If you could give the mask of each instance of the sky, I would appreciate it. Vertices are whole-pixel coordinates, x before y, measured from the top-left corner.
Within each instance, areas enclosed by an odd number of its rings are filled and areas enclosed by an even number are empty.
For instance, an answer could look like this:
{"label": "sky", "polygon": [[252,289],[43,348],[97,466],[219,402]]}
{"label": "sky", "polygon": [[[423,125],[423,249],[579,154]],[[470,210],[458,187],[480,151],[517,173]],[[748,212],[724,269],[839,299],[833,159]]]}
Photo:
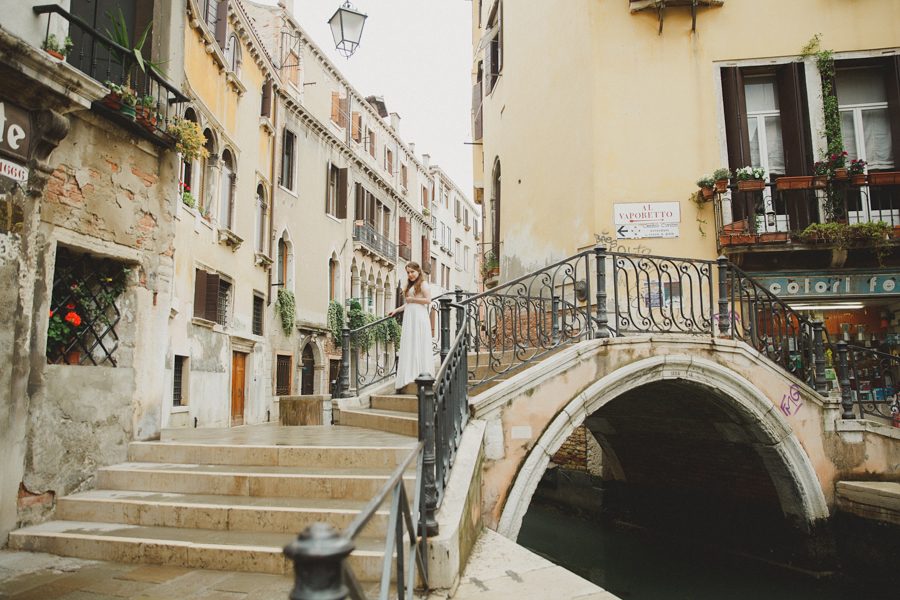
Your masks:
{"label": "sky", "polygon": [[[417,158],[424,153],[431,155],[431,164],[440,166],[471,201],[473,193],[472,162],[471,130],[472,0],[351,0],[354,8],[368,15],[359,46],[354,55],[347,59],[337,54],[328,21],[344,0],[293,0],[293,14],[302,27],[362,96],[383,96],[389,112],[397,112],[401,118],[400,135],[406,144],[415,143]],[[273,6],[277,0],[256,0]]]}

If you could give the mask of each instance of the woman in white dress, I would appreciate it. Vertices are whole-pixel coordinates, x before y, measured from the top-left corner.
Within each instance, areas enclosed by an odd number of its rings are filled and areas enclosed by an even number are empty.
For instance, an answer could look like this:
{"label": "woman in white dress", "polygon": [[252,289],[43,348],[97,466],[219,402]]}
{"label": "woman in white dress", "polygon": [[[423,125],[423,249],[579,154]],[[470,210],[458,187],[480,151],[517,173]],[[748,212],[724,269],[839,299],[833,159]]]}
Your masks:
{"label": "woman in white dress", "polygon": [[432,353],[432,338],[430,318],[430,309],[431,297],[429,285],[425,280],[420,265],[411,261],[406,267],[408,283],[404,292],[405,304],[390,311],[387,315],[392,316],[403,310],[404,314],[395,387],[399,390],[416,379],[421,373],[427,373],[434,377],[434,359]]}

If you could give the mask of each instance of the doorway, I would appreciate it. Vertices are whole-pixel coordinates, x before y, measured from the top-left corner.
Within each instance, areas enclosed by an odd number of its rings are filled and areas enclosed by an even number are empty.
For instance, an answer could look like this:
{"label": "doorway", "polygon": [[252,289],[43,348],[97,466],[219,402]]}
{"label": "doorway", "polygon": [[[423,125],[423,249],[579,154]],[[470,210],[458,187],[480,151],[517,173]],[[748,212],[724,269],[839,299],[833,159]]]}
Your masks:
{"label": "doorway", "polygon": [[302,355],[302,365],[301,386],[300,395],[313,395],[314,391],[314,380],[315,362],[311,345],[307,344]]}
{"label": "doorway", "polygon": [[247,354],[239,352],[233,352],[232,371],[231,414],[231,426],[238,426],[244,424],[245,386],[245,376],[246,358]]}

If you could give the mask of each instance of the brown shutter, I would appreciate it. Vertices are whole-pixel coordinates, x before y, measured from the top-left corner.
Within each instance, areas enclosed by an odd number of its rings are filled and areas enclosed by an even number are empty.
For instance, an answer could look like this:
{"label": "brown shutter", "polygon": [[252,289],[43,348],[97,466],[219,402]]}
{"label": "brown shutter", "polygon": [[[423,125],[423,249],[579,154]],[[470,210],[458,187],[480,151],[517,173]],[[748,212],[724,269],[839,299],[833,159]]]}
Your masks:
{"label": "brown shutter", "polygon": [[401,216],[399,219],[399,225],[398,240],[399,244],[408,247],[409,245],[407,241],[408,226],[408,222],[405,217]]}
{"label": "brown shutter", "polygon": [[206,296],[207,287],[206,289],[207,272],[200,269],[196,269],[195,282],[194,308],[193,315],[196,318],[205,318]]}
{"label": "brown shutter", "polygon": [[206,320],[216,322],[218,315],[218,301],[219,275],[206,273],[206,291],[204,317]]}
{"label": "brown shutter", "polygon": [[375,196],[367,191],[366,194],[366,220],[374,229],[375,225],[375,212],[376,200]]}
{"label": "brown shutter", "polygon": [[336,215],[338,219],[344,219],[347,217],[347,213],[349,174],[349,169],[345,168],[339,170]]}
{"label": "brown shutter", "polygon": [[361,123],[360,116],[358,112],[352,112],[352,130],[351,134],[354,141],[359,142],[360,140]]}
{"label": "brown shutter", "polygon": [[723,98],[729,166],[732,170],[751,165],[750,157],[749,134],[746,113],[746,106],[743,77],[738,67],[722,67],[721,72],[722,78]]}
{"label": "brown shutter", "polygon": [[340,122],[339,121],[339,96],[338,92],[332,92],[331,120],[336,123]]}
{"label": "brown shutter", "polygon": [[355,185],[355,215],[354,217],[356,221],[363,221],[365,216],[365,191],[361,184],[358,181]]}
{"label": "brown shutter", "polygon": [[220,0],[216,13],[216,17],[215,38],[220,47],[224,50],[227,42],[228,8],[228,0]]}
{"label": "brown shutter", "polygon": [[[809,122],[808,106],[805,83],[804,68],[803,63],[791,62],[777,70],[777,83],[786,176],[811,175],[814,158]],[[810,204],[812,197],[801,190],[791,191],[784,191],[785,210],[792,230],[803,230],[810,224],[810,215],[816,213],[816,208]]]}
{"label": "brown shutter", "polygon": [[331,166],[332,166],[330,161],[326,161],[326,184],[325,189],[326,193],[325,210],[327,214],[330,208],[329,206],[330,194],[332,193],[331,186]]}
{"label": "brown shutter", "polygon": [[267,79],[262,89],[261,112],[261,116],[271,118],[272,95],[273,83],[271,79]]}
{"label": "brown shutter", "polygon": [[886,74],[885,81],[887,90],[888,106],[888,111],[895,169],[900,169],[900,56],[894,55],[885,59]]}
{"label": "brown shutter", "polygon": [[349,103],[347,98],[339,98],[339,118],[338,123],[340,127],[345,128],[347,127],[348,114],[349,108]]}
{"label": "brown shutter", "polygon": [[427,234],[422,236],[422,266],[430,262],[430,242]]}

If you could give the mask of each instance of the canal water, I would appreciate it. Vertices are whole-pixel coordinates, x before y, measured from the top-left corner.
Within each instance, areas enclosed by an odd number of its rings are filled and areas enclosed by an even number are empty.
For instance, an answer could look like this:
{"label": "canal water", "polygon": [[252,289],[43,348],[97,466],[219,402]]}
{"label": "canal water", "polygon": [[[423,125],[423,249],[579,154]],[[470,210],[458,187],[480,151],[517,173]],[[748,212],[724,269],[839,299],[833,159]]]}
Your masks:
{"label": "canal water", "polygon": [[863,592],[859,588],[835,579],[818,579],[809,575],[712,548],[680,542],[676,539],[605,521],[587,521],[563,515],[532,505],[525,516],[517,542],[557,564],[602,587],[624,600],[834,600],[857,599],[874,600],[881,597]]}

